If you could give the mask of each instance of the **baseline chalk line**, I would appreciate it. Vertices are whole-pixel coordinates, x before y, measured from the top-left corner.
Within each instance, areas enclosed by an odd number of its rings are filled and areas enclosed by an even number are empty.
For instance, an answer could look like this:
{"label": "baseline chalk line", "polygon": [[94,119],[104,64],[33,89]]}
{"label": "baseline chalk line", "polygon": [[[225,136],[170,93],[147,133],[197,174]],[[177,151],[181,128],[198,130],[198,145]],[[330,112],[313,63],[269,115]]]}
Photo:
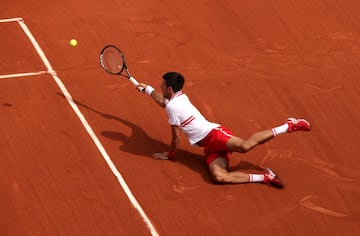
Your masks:
{"label": "baseline chalk line", "polygon": [[52,72],[44,71],[40,71],[36,72],[32,72],[22,73],[12,74],[4,75],[0,75],[0,79],[12,78],[19,77],[33,76],[45,74],[51,73]]}
{"label": "baseline chalk line", "polygon": [[23,19],[19,17],[15,18],[3,19],[0,19],[0,23],[13,22],[17,21],[21,21]]}

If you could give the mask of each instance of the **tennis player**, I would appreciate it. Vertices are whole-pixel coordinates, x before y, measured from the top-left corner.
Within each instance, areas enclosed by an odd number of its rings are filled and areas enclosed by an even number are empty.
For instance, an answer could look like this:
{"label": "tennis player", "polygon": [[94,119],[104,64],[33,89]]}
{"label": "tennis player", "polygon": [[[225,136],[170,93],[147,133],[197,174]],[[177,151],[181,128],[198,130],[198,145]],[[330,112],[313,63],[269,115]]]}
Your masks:
{"label": "tennis player", "polygon": [[246,153],[258,145],[266,142],[278,135],[298,131],[311,131],[310,123],[304,119],[289,118],[285,123],[277,127],[255,133],[247,139],[244,139],[234,136],[233,132],[219,124],[208,121],[190,101],[187,95],[182,91],[185,80],[181,74],[176,72],[168,72],[163,75],[163,80],[161,86],[161,92],[157,91],[149,85],[141,83],[138,86],[145,88],[145,93],[149,95],[159,105],[165,108],[172,131],[172,137],[169,151],[159,153],[155,153],[151,156],[158,159],[174,159],[180,142],[182,131],[186,135],[191,145],[203,147],[206,160],[213,180],[218,183],[264,183],[281,189],[284,185],[281,179],[269,168],[265,169],[264,173],[259,174],[236,171],[228,171],[230,157],[232,152]]}

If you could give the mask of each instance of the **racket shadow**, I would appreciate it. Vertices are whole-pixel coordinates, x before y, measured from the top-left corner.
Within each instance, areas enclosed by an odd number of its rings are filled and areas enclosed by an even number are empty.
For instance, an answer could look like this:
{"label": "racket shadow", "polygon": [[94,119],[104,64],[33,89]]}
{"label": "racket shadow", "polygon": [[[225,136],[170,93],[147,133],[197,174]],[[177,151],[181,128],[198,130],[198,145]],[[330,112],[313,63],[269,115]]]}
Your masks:
{"label": "racket shadow", "polygon": [[[129,121],[119,117],[101,112],[89,106],[78,101],[73,99],[74,103],[80,107],[84,108],[97,114],[101,116],[106,119],[114,120],[123,124],[131,129],[131,135],[129,136],[121,132],[117,131],[103,131],[99,133],[105,137],[114,141],[118,141],[121,143],[120,150],[139,156],[151,158],[152,153],[168,149],[169,145],[151,137],[139,126]],[[213,183],[209,174],[208,169],[203,156],[181,149],[179,149],[177,153],[177,158],[173,161],[183,165],[196,172],[200,173],[203,179],[207,182]],[[58,93],[59,96],[64,97],[61,93]],[[139,144],[141,144],[141,148],[139,148]],[[158,159],[153,161],[159,161]]]}

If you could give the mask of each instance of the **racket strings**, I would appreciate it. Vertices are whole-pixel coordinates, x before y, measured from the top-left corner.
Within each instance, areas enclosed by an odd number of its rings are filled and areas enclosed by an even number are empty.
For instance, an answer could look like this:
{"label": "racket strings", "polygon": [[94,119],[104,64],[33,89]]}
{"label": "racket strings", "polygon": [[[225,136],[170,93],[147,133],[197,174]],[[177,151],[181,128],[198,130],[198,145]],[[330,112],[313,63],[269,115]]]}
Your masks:
{"label": "racket strings", "polygon": [[117,74],[121,73],[124,68],[124,62],[122,54],[120,52],[113,48],[109,47],[103,52],[102,57],[102,64],[104,68],[104,69],[113,74]]}

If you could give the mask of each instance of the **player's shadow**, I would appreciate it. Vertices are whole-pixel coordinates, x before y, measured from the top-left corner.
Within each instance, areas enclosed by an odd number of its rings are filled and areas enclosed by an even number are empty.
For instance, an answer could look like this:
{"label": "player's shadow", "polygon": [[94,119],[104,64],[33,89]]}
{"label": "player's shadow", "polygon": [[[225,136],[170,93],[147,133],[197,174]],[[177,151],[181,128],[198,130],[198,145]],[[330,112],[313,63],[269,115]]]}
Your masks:
{"label": "player's shadow", "polygon": [[[101,112],[93,108],[78,101],[73,99],[74,103],[80,107],[84,108],[93,112],[101,116],[106,119],[109,119],[117,121],[131,129],[131,135],[129,136],[120,131],[102,131],[100,134],[105,137],[118,142],[121,143],[120,150],[137,155],[138,156],[143,156],[151,158],[152,153],[161,151],[165,151],[169,149],[169,144],[164,143],[149,136],[142,128],[135,124],[129,121],[119,117]],[[209,174],[207,166],[203,156],[185,150],[179,149],[177,152],[177,156],[175,162],[182,164],[186,166],[196,172],[200,173],[205,181],[212,182],[211,178]],[[58,93],[58,95],[64,98],[64,95]],[[164,161],[162,160],[154,160],[155,161]]]}

